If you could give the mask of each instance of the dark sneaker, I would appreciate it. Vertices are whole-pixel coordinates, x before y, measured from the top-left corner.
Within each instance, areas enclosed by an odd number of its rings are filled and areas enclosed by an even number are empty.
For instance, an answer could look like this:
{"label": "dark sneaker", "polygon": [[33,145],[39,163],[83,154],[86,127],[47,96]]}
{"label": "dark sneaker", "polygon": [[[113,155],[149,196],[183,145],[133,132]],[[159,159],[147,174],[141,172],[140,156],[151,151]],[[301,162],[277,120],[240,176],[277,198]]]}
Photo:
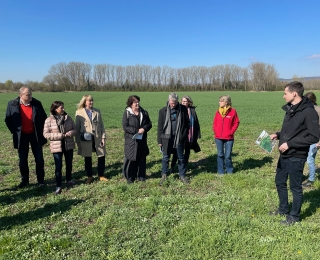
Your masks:
{"label": "dark sneaker", "polygon": [[55,195],[57,195],[61,194],[62,190],[62,188],[61,187],[57,187],[55,193]]}
{"label": "dark sneaker", "polygon": [[314,182],[313,181],[309,181],[309,180],[303,184],[302,183],[302,187],[307,188],[308,188],[312,187]]}
{"label": "dark sneaker", "polygon": [[180,180],[185,184],[189,184],[189,181],[187,177],[180,177]]}
{"label": "dark sneaker", "polygon": [[292,225],[300,221],[295,219],[290,215],[287,215],[286,220],[284,220],[280,221],[280,224],[290,226],[288,225]]}
{"label": "dark sneaker", "polygon": [[77,183],[73,180],[69,180],[71,181],[67,181],[66,184],[69,186],[73,186]]}
{"label": "dark sneaker", "polygon": [[38,183],[38,187],[41,188],[45,187],[47,185],[45,183],[41,182],[42,183]]}
{"label": "dark sneaker", "polygon": [[159,184],[161,187],[166,180],[167,179],[167,175],[166,174],[162,174],[162,177]]}
{"label": "dark sneaker", "polygon": [[280,212],[278,209],[274,211],[270,211],[269,214],[271,216],[287,216],[288,214],[289,213],[284,213]]}
{"label": "dark sneaker", "polygon": [[22,182],[16,187],[20,189],[25,187],[30,184],[26,182]]}

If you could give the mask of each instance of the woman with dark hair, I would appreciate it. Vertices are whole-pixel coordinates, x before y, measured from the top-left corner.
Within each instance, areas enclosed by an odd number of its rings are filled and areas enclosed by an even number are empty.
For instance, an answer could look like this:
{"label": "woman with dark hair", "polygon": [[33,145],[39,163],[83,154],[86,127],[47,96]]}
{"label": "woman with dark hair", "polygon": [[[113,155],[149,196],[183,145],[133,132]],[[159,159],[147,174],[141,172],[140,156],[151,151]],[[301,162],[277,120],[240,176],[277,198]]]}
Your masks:
{"label": "woman with dark hair", "polygon": [[[181,104],[187,107],[190,124],[190,127],[188,133],[188,140],[185,145],[185,151],[184,156],[185,164],[187,165],[189,161],[190,153],[191,148],[196,153],[200,152],[201,150],[197,140],[201,138],[201,135],[200,126],[196,111],[195,110],[196,106],[193,106],[193,101],[191,97],[186,95],[187,96],[183,96],[181,100]],[[174,152],[171,164],[171,172],[174,172],[174,168],[176,164],[177,160],[177,154],[175,153]]]}
{"label": "woman with dark hair", "polygon": [[124,132],[124,140],[125,138],[124,151],[125,155],[124,159],[123,170],[123,174],[129,184],[134,182],[136,178],[140,181],[146,181],[146,157],[149,153],[149,149],[147,143],[147,132],[152,128],[152,124],[147,111],[143,109],[140,105],[140,97],[133,95],[128,98],[126,105],[127,106],[124,112],[122,120],[122,125]]}
{"label": "woman with dark hair", "polygon": [[45,138],[50,140],[50,150],[53,155],[55,164],[56,187],[55,194],[57,195],[61,193],[62,189],[62,166],[63,154],[65,158],[66,168],[66,183],[71,186],[75,184],[71,177],[72,172],[73,150],[75,147],[75,143],[73,137],[76,133],[76,128],[74,122],[70,116],[65,112],[64,107],[64,103],[61,101],[54,101],[51,106],[50,111],[51,116],[46,119],[44,126],[43,134]]}
{"label": "woman with dark hair", "polygon": [[92,162],[92,153],[95,152],[98,158],[98,177],[100,181],[108,182],[108,179],[104,176],[105,164],[105,160],[106,150],[105,143],[106,135],[101,113],[99,109],[93,107],[93,97],[90,95],[84,95],[78,104],[78,108],[76,112],[76,140],[78,148],[78,155],[84,156],[85,164],[85,169],[88,177],[85,183],[88,184],[92,183],[93,179]]}
{"label": "woman with dark hair", "polygon": [[[313,184],[315,180],[316,174],[316,170],[315,159],[317,152],[320,147],[320,143],[319,142],[311,145],[310,146],[308,154],[307,161],[309,171],[309,175],[308,179],[304,184],[303,182],[303,187],[311,187]],[[315,109],[319,116],[320,118],[320,108],[317,104],[316,102],[317,100],[315,95],[313,92],[309,92],[304,95],[313,103]]]}

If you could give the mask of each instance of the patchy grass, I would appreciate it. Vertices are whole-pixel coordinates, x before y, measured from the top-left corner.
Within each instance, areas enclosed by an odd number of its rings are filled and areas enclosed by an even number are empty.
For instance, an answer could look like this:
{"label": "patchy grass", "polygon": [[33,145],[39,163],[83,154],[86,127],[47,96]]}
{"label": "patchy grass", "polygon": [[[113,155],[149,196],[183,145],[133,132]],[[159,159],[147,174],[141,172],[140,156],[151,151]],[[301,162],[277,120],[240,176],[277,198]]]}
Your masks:
{"label": "patchy grass", "polygon": [[[131,93],[92,92],[95,106],[101,109],[107,133],[107,156],[105,173],[111,180],[107,183],[102,183],[96,180],[92,185],[83,185],[86,178],[83,158],[75,154],[73,166],[73,177],[77,183],[73,188],[64,188],[61,195],[55,197],[54,161],[47,145],[44,149],[47,187],[40,189],[33,185],[21,190],[14,189],[19,182],[19,173],[17,152],[12,148],[11,137],[3,122],[0,123],[0,144],[2,148],[0,154],[0,259],[249,259],[317,259],[320,252],[320,246],[317,242],[320,229],[320,183],[317,179],[314,189],[304,190],[304,203],[302,209],[302,222],[290,227],[284,227],[279,224],[281,217],[270,217],[267,212],[277,207],[278,201],[274,183],[275,168],[278,157],[276,149],[269,155],[253,143],[264,128],[269,134],[281,128],[284,113],[280,110],[283,102],[281,92],[267,93],[228,92],[239,115],[241,123],[236,135],[233,156],[236,174],[219,177],[216,173],[216,150],[212,135],[211,126],[214,113],[218,106],[218,98],[225,92],[178,93],[180,97],[189,93],[194,100],[201,125],[202,137],[200,144],[202,151],[197,154],[191,153],[188,175],[191,179],[190,185],[183,185],[176,175],[171,175],[163,187],[158,187],[161,165],[161,155],[158,148],[156,137],[158,110],[165,105],[168,93],[137,93],[141,98],[141,105],[149,112],[153,125],[149,137],[150,155],[147,160],[148,179],[146,183],[126,184],[121,175],[123,155],[123,132],[121,128],[121,120],[127,98]],[[53,100],[63,100],[67,111],[72,117],[75,113],[76,105],[84,93],[34,93],[35,97],[41,100],[47,112]],[[4,118],[7,101],[17,96],[13,94],[0,94],[0,112]],[[31,173],[31,183],[36,184],[34,161],[31,154],[29,162]],[[92,160],[96,165],[96,157]]]}

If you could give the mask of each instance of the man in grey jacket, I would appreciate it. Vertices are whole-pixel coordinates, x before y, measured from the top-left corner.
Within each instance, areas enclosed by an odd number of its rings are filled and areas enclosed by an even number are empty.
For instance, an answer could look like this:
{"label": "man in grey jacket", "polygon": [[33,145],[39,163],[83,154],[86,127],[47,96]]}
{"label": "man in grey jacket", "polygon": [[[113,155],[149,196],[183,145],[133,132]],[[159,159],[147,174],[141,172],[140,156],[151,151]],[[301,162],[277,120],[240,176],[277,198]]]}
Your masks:
{"label": "man in grey jacket", "polygon": [[177,153],[179,174],[180,180],[184,183],[188,183],[186,176],[187,166],[184,157],[184,148],[187,141],[189,126],[190,125],[189,120],[187,108],[178,102],[178,95],[175,93],[170,93],[168,99],[167,106],[162,108],[159,112],[158,125],[158,143],[163,154],[162,163],[162,178],[160,182],[161,186],[166,179],[169,169],[169,163],[170,157],[172,153]]}

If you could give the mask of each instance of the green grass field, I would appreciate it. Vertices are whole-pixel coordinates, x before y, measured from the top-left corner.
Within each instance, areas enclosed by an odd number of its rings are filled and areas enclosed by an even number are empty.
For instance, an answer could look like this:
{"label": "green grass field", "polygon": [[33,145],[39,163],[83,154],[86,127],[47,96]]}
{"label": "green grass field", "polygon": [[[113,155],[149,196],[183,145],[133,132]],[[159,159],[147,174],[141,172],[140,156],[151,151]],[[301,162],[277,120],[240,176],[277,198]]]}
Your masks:
{"label": "green grass field", "polygon": [[[16,94],[0,94],[0,134],[1,151],[0,157],[0,259],[219,259],[318,259],[320,252],[320,246],[318,242],[320,227],[320,181],[316,181],[314,188],[305,190],[301,222],[289,227],[280,225],[281,217],[272,217],[268,215],[269,211],[277,208],[278,202],[274,181],[276,163],[279,155],[276,148],[270,155],[254,144],[262,129],[272,133],[280,129],[284,114],[280,107],[284,104],[283,92],[220,92],[178,93],[180,98],[187,93],[193,98],[201,126],[202,138],[199,143],[202,150],[198,155],[191,152],[188,175],[191,180],[189,185],[182,184],[176,175],[171,175],[165,186],[159,187],[161,164],[161,155],[158,148],[156,135],[158,112],[166,103],[168,93],[144,93],[92,92],[95,107],[101,110],[107,134],[107,153],[105,174],[111,179],[107,184],[96,181],[90,185],[83,185],[86,178],[83,159],[75,153],[73,175],[77,185],[70,189],[64,188],[61,195],[55,196],[54,162],[48,146],[44,146],[46,180],[48,184],[46,188],[40,189],[33,185],[21,190],[16,190],[15,186],[20,183],[17,151],[13,149],[11,136],[4,123],[4,119],[7,102],[17,96]],[[149,178],[145,184],[138,183],[128,185],[121,175],[123,155],[123,132],[121,126],[121,120],[127,98],[131,93],[141,96],[141,106],[147,110],[153,123],[148,142],[151,154],[147,159],[147,171]],[[216,174],[216,148],[213,143],[212,124],[213,115],[218,107],[219,96],[228,93],[232,98],[233,107],[237,110],[240,120],[240,125],[236,134],[233,155],[235,174],[221,177]],[[56,100],[64,101],[67,112],[74,118],[76,106],[84,93],[34,93],[34,97],[41,100],[47,113],[52,102]],[[34,160],[30,153],[31,183],[36,184]]]}

